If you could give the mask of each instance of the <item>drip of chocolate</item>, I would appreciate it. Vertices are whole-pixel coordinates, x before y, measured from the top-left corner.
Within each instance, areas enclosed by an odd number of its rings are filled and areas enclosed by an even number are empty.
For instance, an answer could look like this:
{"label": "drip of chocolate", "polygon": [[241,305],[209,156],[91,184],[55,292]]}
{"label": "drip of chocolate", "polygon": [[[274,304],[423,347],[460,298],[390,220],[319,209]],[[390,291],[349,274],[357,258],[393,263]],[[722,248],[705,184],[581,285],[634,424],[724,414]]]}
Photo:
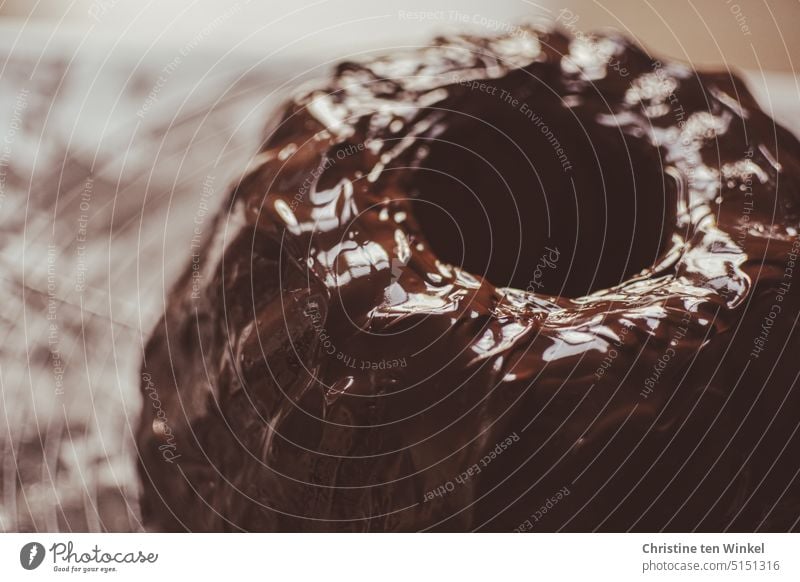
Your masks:
{"label": "drip of chocolate", "polygon": [[200,253],[168,298],[167,310],[147,346],[144,370],[161,407],[146,406],[138,437],[145,517],[155,529],[294,531],[455,531],[794,530],[800,518],[797,365],[800,281],[795,281],[800,167],[799,142],[762,112],[740,80],[727,73],[698,73],[686,65],[658,61],[620,37],[575,37],[532,29],[511,36],[439,38],[431,47],[338,65],[332,79],[290,102],[220,214]]}

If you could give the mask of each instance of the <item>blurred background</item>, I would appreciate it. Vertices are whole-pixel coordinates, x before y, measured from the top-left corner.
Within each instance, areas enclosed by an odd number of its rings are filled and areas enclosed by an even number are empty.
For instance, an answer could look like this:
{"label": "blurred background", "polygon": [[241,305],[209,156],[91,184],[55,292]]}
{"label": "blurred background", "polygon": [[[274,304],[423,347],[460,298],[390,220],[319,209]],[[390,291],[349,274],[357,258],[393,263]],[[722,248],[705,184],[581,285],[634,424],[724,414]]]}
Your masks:
{"label": "blurred background", "polygon": [[433,34],[460,31],[497,35],[524,21],[559,25],[574,32],[612,27],[632,37],[655,54],[689,62],[696,66],[731,68],[744,74],[766,111],[796,132],[800,129],[800,89],[794,67],[800,64],[799,1],[723,0],[580,1],[476,0],[381,1],[303,0],[280,2],[185,0],[6,0],[0,8],[0,339],[0,531],[141,531],[137,502],[136,454],[131,443],[141,405],[139,367],[143,347],[164,305],[164,295],[191,255],[192,224],[210,225],[207,203],[215,207],[255,152],[270,110],[299,82],[325,74],[337,59],[372,50],[425,43]]}
{"label": "blurred background", "polygon": [[[193,37],[199,30],[222,15],[226,19],[218,34],[209,35],[208,42],[216,47],[250,51],[263,56],[264,47],[285,47],[288,53],[323,45],[335,51],[362,46],[428,38],[430,33],[451,25],[491,28],[484,19],[511,22],[524,18],[553,19],[564,9],[579,17],[578,26],[586,31],[609,26],[623,31],[662,55],[691,61],[699,66],[732,64],[742,68],[793,71],[800,55],[800,37],[793,28],[800,24],[800,3],[794,0],[653,0],[633,3],[627,0],[537,0],[497,0],[489,2],[475,0],[333,1],[264,2],[197,0],[144,1],[116,0],[6,0],[0,8],[0,18],[19,27],[20,22],[47,30],[70,28],[77,35],[88,33],[139,43],[145,46],[167,44]],[[404,19],[401,13],[425,12],[427,19]]]}

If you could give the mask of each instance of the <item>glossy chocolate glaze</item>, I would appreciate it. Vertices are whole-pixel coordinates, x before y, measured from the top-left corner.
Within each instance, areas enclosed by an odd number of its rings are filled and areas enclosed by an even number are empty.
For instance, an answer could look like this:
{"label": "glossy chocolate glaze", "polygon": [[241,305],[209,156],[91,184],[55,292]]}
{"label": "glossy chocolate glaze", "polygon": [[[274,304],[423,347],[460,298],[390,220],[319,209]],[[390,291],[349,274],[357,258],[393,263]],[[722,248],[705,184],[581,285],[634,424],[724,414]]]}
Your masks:
{"label": "glossy chocolate glaze", "polygon": [[796,320],[800,282],[791,282],[797,244],[800,143],[761,111],[741,81],[727,73],[699,73],[680,63],[660,63],[623,39],[527,30],[507,37],[438,39],[432,46],[339,65],[330,83],[306,91],[290,103],[219,216],[198,258],[169,296],[167,310],[147,347],[144,368],[159,394],[163,414],[147,406],[139,435],[145,516],[154,529],[356,531],[469,530],[794,530],[800,517]]}

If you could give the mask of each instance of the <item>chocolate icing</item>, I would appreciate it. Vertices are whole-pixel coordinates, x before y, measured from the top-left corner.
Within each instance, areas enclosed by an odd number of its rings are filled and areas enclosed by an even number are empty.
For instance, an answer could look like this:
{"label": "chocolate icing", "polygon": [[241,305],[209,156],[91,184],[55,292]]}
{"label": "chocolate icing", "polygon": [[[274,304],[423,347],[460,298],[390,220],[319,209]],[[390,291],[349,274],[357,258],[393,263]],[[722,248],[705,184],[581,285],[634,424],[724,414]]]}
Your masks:
{"label": "chocolate icing", "polygon": [[307,90],[289,104],[220,214],[200,253],[167,299],[167,308],[146,349],[143,369],[159,396],[160,410],[146,406],[139,434],[144,514],[152,528],[169,530],[394,531],[789,530],[800,517],[797,368],[798,286],[792,279],[797,249],[800,143],[762,112],[740,80],[727,73],[699,73],[681,63],[661,63],[620,37],[566,35],[530,29],[497,38],[440,38],[430,47],[340,64],[329,83]]}

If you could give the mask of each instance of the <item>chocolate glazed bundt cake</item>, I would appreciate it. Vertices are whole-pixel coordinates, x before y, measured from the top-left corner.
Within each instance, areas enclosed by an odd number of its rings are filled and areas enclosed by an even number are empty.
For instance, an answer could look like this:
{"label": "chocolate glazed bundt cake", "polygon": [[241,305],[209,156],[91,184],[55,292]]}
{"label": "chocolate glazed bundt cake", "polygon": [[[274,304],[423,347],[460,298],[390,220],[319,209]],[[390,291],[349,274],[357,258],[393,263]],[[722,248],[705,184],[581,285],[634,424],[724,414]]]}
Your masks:
{"label": "chocolate glazed bundt cake", "polygon": [[505,36],[441,38],[430,46],[338,65],[331,80],[294,98],[268,133],[264,146],[219,212],[200,252],[168,297],[166,310],[147,346],[143,367],[144,412],[138,435],[145,520],[153,529],[293,531],[458,531],[793,530],[800,519],[797,363],[800,284],[796,279],[800,143],[761,111],[741,81],[728,73],[701,73],[683,64],[658,61],[622,38],[523,30]]}

